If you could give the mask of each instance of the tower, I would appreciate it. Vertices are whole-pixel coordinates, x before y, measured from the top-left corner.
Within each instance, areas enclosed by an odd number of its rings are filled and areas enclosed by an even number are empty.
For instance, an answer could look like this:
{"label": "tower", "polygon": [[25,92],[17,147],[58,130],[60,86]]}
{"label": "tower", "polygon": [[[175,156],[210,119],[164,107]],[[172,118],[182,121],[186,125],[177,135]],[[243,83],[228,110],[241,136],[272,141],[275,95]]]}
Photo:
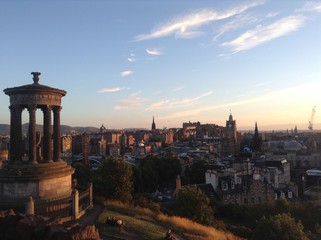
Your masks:
{"label": "tower", "polygon": [[235,151],[236,153],[237,145],[237,136],[236,125],[236,121],[232,119],[234,118],[230,112],[229,118],[226,122],[225,133],[225,137],[224,154],[227,155],[234,155]]}
{"label": "tower", "polygon": [[227,137],[232,141],[235,143],[237,143],[237,132],[236,121],[232,119],[234,118],[233,117],[231,113],[230,112],[229,118],[226,122],[226,129]]}
{"label": "tower", "polygon": [[154,120],[154,116],[153,115],[153,120],[151,130],[156,130],[156,125]]}

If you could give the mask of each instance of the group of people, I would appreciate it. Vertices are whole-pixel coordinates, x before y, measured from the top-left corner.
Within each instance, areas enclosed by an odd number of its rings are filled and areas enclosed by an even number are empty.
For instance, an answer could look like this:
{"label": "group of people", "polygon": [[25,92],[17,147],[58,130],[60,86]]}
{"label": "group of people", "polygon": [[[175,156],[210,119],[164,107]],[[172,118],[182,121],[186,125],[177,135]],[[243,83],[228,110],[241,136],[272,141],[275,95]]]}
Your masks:
{"label": "group of people", "polygon": [[[106,224],[110,225],[111,226],[121,226],[125,223],[122,220],[118,219],[117,219],[114,217],[110,217],[108,216],[106,220]],[[166,233],[166,235],[164,239],[167,240],[176,240],[176,239],[173,235],[171,229],[167,229],[169,230]]]}
{"label": "group of people", "polygon": [[107,217],[106,221],[106,225],[107,224],[111,226],[121,226],[125,223],[122,221],[123,220],[117,219],[114,217]]}

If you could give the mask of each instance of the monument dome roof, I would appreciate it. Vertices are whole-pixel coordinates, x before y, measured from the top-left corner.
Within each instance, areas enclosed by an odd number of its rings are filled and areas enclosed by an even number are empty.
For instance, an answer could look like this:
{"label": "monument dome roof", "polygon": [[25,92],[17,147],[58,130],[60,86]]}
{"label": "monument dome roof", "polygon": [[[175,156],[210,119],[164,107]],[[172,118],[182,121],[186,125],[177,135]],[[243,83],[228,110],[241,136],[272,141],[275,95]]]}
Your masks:
{"label": "monument dome roof", "polygon": [[17,87],[8,88],[4,89],[4,93],[10,96],[23,93],[24,94],[36,94],[45,92],[48,93],[57,94],[63,96],[67,95],[66,94],[66,91],[55,88],[50,87],[45,85],[39,84],[39,75],[42,73],[36,72],[32,72],[34,84],[29,84]]}

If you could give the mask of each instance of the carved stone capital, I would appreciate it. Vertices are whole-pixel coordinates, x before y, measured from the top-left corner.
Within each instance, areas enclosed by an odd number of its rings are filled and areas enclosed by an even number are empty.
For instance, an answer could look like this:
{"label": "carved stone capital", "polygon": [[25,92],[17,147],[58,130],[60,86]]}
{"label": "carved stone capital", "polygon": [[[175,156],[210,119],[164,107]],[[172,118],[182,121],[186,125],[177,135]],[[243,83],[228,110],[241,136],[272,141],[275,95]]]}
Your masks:
{"label": "carved stone capital", "polygon": [[37,105],[35,104],[29,104],[27,108],[29,112],[35,112],[37,109]]}

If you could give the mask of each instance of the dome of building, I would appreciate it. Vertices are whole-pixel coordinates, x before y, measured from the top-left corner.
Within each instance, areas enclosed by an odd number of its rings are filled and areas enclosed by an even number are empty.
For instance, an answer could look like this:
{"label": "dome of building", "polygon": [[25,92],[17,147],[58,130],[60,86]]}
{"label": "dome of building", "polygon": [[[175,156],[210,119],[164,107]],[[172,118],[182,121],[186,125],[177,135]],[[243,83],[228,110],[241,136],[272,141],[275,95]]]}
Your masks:
{"label": "dome of building", "polygon": [[243,153],[251,153],[251,149],[250,148],[246,146],[246,147],[243,148]]}
{"label": "dome of building", "polygon": [[302,145],[298,142],[294,140],[289,141],[285,142],[284,146],[284,150],[291,151],[298,151],[302,149]]}
{"label": "dome of building", "polygon": [[101,133],[105,133],[107,131],[106,127],[102,124],[101,128],[100,126],[100,131]]}

